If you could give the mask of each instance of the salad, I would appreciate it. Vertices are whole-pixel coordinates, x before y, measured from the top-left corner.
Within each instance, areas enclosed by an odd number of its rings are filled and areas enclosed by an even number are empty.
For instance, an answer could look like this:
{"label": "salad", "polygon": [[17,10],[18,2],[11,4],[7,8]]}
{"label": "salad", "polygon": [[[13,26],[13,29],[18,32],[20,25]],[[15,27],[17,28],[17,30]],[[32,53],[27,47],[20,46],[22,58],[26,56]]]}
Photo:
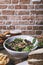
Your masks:
{"label": "salad", "polygon": [[33,45],[36,41],[35,37],[32,42],[32,43],[28,40],[27,39],[15,38],[12,42],[6,43],[5,46],[9,49],[15,51],[27,51],[25,52],[32,51],[30,50],[35,47]]}

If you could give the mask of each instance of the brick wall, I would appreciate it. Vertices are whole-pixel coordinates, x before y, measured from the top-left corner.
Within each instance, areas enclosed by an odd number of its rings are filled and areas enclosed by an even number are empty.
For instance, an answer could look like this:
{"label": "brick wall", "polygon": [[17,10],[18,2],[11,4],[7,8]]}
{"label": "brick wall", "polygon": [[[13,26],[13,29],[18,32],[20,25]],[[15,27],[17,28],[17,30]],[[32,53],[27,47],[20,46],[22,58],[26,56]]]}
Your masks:
{"label": "brick wall", "polygon": [[32,0],[0,0],[0,33],[2,33],[4,31],[8,30],[12,30],[19,29],[23,31],[22,34],[35,35],[39,35],[43,34],[43,0],[42,0],[39,2],[32,2]]}

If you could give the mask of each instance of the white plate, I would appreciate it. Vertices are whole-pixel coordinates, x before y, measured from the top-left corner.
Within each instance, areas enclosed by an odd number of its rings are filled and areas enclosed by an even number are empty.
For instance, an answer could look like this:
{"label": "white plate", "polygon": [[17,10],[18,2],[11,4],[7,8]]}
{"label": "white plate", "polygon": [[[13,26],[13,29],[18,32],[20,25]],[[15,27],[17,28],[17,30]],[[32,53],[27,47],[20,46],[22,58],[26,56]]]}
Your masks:
{"label": "white plate", "polygon": [[27,61],[22,62],[15,65],[29,65]]}
{"label": "white plate", "polygon": [[23,32],[20,30],[10,30],[11,35],[12,34],[16,34],[21,33]]}

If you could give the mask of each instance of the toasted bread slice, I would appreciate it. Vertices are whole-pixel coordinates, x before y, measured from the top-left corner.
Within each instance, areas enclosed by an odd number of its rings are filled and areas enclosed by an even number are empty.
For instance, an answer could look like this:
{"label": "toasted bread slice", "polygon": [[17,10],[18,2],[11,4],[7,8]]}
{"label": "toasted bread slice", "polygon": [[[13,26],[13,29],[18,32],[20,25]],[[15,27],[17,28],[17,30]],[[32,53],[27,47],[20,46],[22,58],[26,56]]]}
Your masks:
{"label": "toasted bread slice", "polygon": [[2,34],[5,35],[5,36],[11,33],[9,32],[11,31],[7,31]]}
{"label": "toasted bread slice", "polygon": [[0,65],[6,65],[9,61],[9,59],[7,55],[1,54],[0,55]]}

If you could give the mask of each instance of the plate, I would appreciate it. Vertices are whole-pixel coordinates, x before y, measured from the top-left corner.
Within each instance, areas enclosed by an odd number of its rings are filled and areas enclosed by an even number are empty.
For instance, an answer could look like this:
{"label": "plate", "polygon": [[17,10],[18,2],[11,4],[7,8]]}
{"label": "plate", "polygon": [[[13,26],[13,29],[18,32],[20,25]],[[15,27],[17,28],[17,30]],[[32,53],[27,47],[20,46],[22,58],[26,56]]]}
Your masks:
{"label": "plate", "polygon": [[22,62],[15,65],[29,65],[27,61]]}

